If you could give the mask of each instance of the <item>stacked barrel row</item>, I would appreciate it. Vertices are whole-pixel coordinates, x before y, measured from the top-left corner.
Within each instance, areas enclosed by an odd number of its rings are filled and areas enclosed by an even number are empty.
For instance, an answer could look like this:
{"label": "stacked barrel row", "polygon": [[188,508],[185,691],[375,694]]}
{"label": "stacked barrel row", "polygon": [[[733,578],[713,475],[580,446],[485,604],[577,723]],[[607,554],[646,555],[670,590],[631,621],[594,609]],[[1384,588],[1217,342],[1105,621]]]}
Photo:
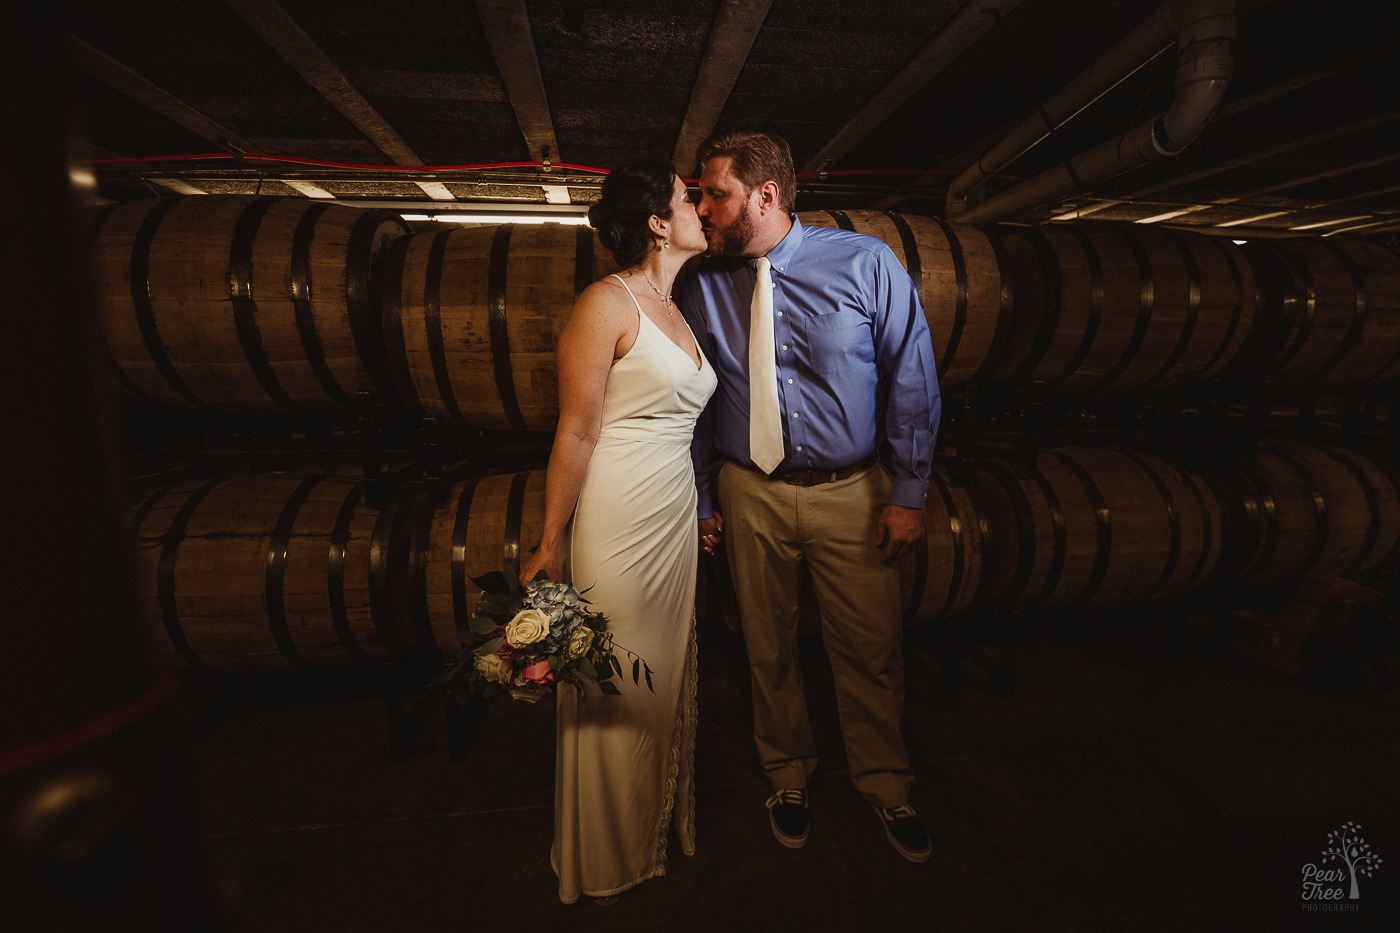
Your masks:
{"label": "stacked barrel row", "polygon": [[[1400,542],[1400,480],[1386,467],[1348,450],[1275,440],[1260,446],[1251,461],[1229,471],[1186,464],[1147,452],[1083,446],[1044,450],[1032,461],[990,460],[967,464],[961,483],[936,472],[926,512],[927,537],[900,565],[907,625],[950,619],[990,602],[1038,611],[1122,606],[1185,593],[1208,584],[1276,585],[1315,573],[1343,574],[1370,570],[1395,553]],[[543,529],[544,473],[531,471],[488,476],[454,484],[405,484],[377,508],[366,505],[364,482],[336,476],[282,474],[239,476],[174,486],[146,498],[134,519],[150,609],[160,643],[186,664],[238,671],[337,665],[409,651],[457,653],[457,635],[481,595],[471,579],[499,569],[514,572]]]}
{"label": "stacked barrel row", "polygon": [[[125,203],[104,209],[96,216],[95,259],[113,368],[128,392],[164,404],[234,412],[281,413],[345,408],[367,390],[415,412],[478,427],[548,432],[557,415],[554,345],[578,290],[616,268],[588,228],[516,225],[410,234],[395,215],[293,199],[206,196]],[[1227,240],[1139,225],[1092,224],[986,229],[924,217],[867,211],[801,214],[804,223],[838,226],[873,234],[888,243],[920,288],[943,386],[972,381],[1026,383],[1040,391],[1070,395],[1115,395],[1167,389],[1232,375],[1293,385],[1359,387],[1400,379],[1400,255],[1366,240],[1284,239],[1243,250]]]}

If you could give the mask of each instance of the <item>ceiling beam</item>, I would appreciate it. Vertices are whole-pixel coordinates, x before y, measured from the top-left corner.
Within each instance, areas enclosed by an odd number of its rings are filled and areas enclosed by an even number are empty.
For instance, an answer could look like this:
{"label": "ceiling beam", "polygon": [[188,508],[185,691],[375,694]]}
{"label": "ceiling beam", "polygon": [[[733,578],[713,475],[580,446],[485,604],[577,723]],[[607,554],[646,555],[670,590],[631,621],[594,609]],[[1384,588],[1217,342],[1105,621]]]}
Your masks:
{"label": "ceiling beam", "polygon": [[1137,190],[1117,200],[1099,201],[1087,207],[1069,210],[1053,216],[1052,220],[1066,220],[1080,218],[1114,205],[1128,203],[1166,190],[1195,182],[1229,171],[1246,167],[1261,161],[1388,123],[1400,118],[1400,110],[1389,110],[1369,117],[1229,160],[1217,162],[1199,170],[1173,177]]}
{"label": "ceiling beam", "polygon": [[[1299,73],[1253,93],[1245,95],[1225,106],[1212,118],[1212,123],[1217,125],[1221,122],[1255,107],[1311,85],[1315,82],[1341,74],[1374,58],[1390,54],[1400,46],[1400,40],[1390,38],[1328,61],[1312,69]],[[1053,216],[1054,220],[1081,218],[1098,211],[1122,204],[1134,197],[1142,196],[1142,192],[1135,192],[1121,200],[1105,199],[1085,207]]]}
{"label": "ceiling beam", "polygon": [[967,4],[854,116],[801,170],[812,173],[846,155],[911,97],[966,50],[976,39],[999,23],[1002,15],[1016,7],[1021,0],[975,0]]}
{"label": "ceiling beam", "polygon": [[[393,128],[276,0],[225,0],[226,4],[324,98],[396,165],[410,166],[423,165],[422,161]],[[432,198],[437,196],[423,188]]]}
{"label": "ceiling beam", "polygon": [[258,147],[212,120],[111,57],[70,34],[68,38],[69,53],[74,64],[109,86],[184,128],[224,151],[255,151]]}
{"label": "ceiling beam", "polygon": [[476,0],[475,5],[509,100],[514,110],[531,159],[557,161],[561,158],[530,24],[529,15],[524,0]]}
{"label": "ceiling beam", "polygon": [[207,195],[208,192],[185,181],[177,178],[168,177],[142,176],[145,181],[155,184],[181,195],[189,196],[202,195]]}
{"label": "ceiling beam", "polygon": [[[1243,192],[1237,195],[1215,198],[1207,203],[1184,206],[1147,220],[1170,219],[1237,203],[1246,203],[1253,199],[1298,187],[1377,167],[1400,159],[1400,154],[1393,154],[1359,163],[1295,178]],[[1331,201],[1304,205],[1268,216],[1274,217],[1304,211],[1365,196],[1364,192]]]}
{"label": "ceiling beam", "polygon": [[275,0],[224,0],[228,6],[319,93],[397,165],[421,165],[422,161],[314,42]]}
{"label": "ceiling beam", "polygon": [[772,5],[772,0],[724,0],[712,24],[699,71],[692,89],[691,97],[672,156],[672,164],[684,174],[697,167],[699,146],[714,131],[730,94]]}

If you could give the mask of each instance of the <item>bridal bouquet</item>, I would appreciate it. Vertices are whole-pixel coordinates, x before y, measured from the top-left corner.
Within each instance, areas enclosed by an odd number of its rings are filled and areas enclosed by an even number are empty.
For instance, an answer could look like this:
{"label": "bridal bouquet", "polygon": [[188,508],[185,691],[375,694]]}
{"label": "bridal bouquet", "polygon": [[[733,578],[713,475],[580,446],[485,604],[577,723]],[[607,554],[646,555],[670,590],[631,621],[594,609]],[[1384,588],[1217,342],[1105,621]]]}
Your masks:
{"label": "bridal bouquet", "polygon": [[514,578],[497,571],[471,581],[484,591],[466,631],[459,632],[462,657],[435,682],[451,686],[465,681],[469,690],[488,696],[507,691],[514,699],[534,702],[550,691],[557,682],[566,681],[581,689],[588,683],[596,683],[604,694],[620,694],[612,676],[622,677],[623,668],[617,652],[624,652],[630,660],[634,685],[643,681],[652,690],[652,670],[640,657],[613,642],[603,614],[589,608],[591,604],[574,586],[548,581],[542,573],[522,589]]}

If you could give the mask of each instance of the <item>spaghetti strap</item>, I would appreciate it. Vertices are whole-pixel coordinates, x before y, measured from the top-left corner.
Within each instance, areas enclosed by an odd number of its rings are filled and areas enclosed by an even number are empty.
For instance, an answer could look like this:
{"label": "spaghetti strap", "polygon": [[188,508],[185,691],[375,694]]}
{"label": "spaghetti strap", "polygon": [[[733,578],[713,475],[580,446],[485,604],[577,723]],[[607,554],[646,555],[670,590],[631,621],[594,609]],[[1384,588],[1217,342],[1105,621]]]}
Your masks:
{"label": "spaghetti strap", "polygon": [[627,292],[638,312],[639,318],[645,317],[638,301],[635,296],[631,291],[625,280],[621,278],[618,274],[614,273],[609,275],[619,281]]}

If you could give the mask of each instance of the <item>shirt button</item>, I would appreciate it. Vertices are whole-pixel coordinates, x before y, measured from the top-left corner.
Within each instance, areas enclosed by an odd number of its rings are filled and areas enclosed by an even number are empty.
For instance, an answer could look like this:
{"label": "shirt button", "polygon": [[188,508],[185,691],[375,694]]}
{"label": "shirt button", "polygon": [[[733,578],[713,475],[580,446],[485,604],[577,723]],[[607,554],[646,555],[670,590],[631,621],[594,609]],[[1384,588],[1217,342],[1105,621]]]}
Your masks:
{"label": "shirt button", "polygon": [[799,418],[799,413],[795,411],[793,413],[792,411],[792,416],[794,419]]}
{"label": "shirt button", "polygon": [[792,378],[788,378],[787,381],[788,384],[793,384],[793,380]]}
{"label": "shirt button", "polygon": [[777,317],[782,317],[782,313],[781,311],[777,311],[776,314]]}
{"label": "shirt button", "polygon": [[788,350],[788,346],[786,345],[782,345],[781,348],[782,351],[786,351]]}
{"label": "shirt button", "polygon": [[801,445],[797,445],[795,449],[795,450],[800,452],[804,449]]}

